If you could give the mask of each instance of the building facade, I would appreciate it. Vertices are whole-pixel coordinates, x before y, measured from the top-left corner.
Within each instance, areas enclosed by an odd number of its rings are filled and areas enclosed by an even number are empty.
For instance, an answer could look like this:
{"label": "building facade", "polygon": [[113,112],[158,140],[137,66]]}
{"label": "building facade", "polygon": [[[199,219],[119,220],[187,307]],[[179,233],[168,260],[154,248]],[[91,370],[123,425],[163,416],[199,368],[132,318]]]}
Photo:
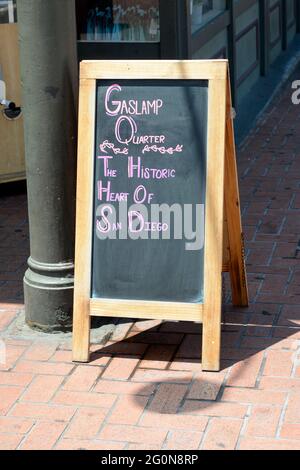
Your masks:
{"label": "building facade", "polygon": [[139,1],[125,0],[106,0],[102,1],[92,0],[76,0],[79,59],[119,58],[135,59],[139,58],[158,59],[176,58],[185,59],[203,59],[228,58],[230,62],[233,97],[237,107],[260,77],[268,74],[271,66],[284,50],[288,49],[299,30],[300,6],[298,0],[144,0]]}

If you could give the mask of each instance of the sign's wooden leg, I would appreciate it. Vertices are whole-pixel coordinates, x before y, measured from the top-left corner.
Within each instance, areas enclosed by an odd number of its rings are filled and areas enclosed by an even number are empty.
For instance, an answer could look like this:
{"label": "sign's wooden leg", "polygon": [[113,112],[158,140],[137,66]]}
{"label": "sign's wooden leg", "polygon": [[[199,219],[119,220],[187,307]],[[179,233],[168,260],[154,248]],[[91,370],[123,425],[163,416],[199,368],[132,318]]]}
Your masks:
{"label": "sign's wooden leg", "polygon": [[227,92],[227,108],[226,131],[225,164],[225,184],[224,188],[225,200],[225,209],[227,221],[228,235],[228,241],[230,256],[229,268],[231,281],[232,295],[232,302],[234,306],[248,307],[248,293],[244,254],[244,243],[242,229],[238,180],[236,161],[236,156],[233,125],[231,113],[231,99],[230,84],[228,79]]}
{"label": "sign's wooden leg", "polygon": [[80,79],[80,86],[79,113],[81,117],[79,121],[78,148],[77,189],[76,218],[75,268],[74,297],[73,326],[73,360],[76,362],[89,362],[90,321],[90,312],[91,270],[92,244],[92,237],[90,231],[93,225],[93,195],[91,189],[94,185],[93,162],[92,156],[95,150],[95,120],[96,98],[96,80]]}
{"label": "sign's wooden leg", "polygon": [[221,274],[220,276],[219,288],[214,284],[216,292],[215,302],[213,306],[206,304],[204,305],[203,318],[202,345],[202,371],[214,371],[218,372],[220,368],[221,333]]}
{"label": "sign's wooden leg", "polygon": [[[202,353],[202,369],[209,371],[220,371],[221,320],[222,278],[223,244],[224,210],[224,170],[225,136],[226,96],[227,79],[223,80],[214,80],[209,86],[209,100],[210,106],[208,120],[208,143],[207,182],[206,206],[205,235],[204,291]],[[219,119],[214,119],[217,114]]]}
{"label": "sign's wooden leg", "polygon": [[90,332],[90,328],[91,318],[89,314],[89,309],[87,304],[84,308],[80,308],[80,302],[77,306],[75,302],[73,318],[73,362],[89,362]]}

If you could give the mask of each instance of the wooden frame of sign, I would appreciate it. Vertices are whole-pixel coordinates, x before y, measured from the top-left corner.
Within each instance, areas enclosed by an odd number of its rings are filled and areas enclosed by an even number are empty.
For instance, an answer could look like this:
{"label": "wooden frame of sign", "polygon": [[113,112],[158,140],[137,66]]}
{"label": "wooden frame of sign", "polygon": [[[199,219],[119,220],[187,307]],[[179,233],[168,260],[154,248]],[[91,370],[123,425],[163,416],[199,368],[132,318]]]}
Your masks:
{"label": "wooden frame of sign", "polygon": [[[232,292],[232,301],[235,306],[248,306],[248,294],[246,277],[236,161],[228,64],[227,60],[209,60],[207,61],[85,61],[81,63],[80,81],[79,128],[76,237],[73,342],[73,361],[78,362],[89,362],[90,324],[91,316],[149,319],[196,321],[203,323],[202,344],[202,370],[220,371],[221,320],[222,294],[222,271],[230,272]],[[96,81],[103,79],[119,80],[124,79],[191,79],[208,81],[208,119],[205,227],[204,270],[204,304],[168,302],[101,299],[91,298],[91,271],[93,208],[94,157],[95,145]]]}

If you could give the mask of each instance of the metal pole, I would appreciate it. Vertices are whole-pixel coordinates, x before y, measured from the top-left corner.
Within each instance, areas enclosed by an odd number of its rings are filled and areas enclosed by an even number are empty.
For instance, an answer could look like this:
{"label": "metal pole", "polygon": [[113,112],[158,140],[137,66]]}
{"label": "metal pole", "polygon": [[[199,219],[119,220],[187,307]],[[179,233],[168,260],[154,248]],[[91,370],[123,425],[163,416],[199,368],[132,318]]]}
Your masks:
{"label": "metal pole", "polygon": [[48,332],[69,328],[71,324],[73,287],[74,216],[75,212],[76,130],[77,98],[77,69],[75,6],[75,0],[18,0],[17,5],[20,37],[21,73],[23,100],[26,162],[30,235],[30,256],[24,282],[26,322],[31,326]]}

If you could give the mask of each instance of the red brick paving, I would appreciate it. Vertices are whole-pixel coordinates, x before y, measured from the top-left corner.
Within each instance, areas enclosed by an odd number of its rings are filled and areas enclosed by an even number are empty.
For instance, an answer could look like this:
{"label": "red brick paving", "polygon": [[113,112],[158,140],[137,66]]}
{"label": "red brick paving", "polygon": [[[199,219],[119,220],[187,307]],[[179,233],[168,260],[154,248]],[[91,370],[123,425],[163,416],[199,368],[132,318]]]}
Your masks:
{"label": "red brick paving", "polygon": [[6,363],[0,365],[0,449],[202,449],[273,449],[277,450],[300,449],[300,216],[300,108],[291,104],[289,85],[274,101],[264,119],[240,149],[238,160],[244,229],[246,237],[246,256],[251,302],[249,309],[233,309],[228,302],[225,309],[222,337],[222,371],[218,374],[201,372],[200,352],[201,338],[199,325],[185,322],[177,323],[150,321],[120,323],[109,342],[103,346],[92,345],[93,354],[89,365],[72,364],[68,342],[61,343],[53,337],[34,340],[9,337],[9,327],[23,307],[22,280],[29,251],[25,193],[21,191],[9,194],[2,190],[0,204],[0,327],[6,346]]}

